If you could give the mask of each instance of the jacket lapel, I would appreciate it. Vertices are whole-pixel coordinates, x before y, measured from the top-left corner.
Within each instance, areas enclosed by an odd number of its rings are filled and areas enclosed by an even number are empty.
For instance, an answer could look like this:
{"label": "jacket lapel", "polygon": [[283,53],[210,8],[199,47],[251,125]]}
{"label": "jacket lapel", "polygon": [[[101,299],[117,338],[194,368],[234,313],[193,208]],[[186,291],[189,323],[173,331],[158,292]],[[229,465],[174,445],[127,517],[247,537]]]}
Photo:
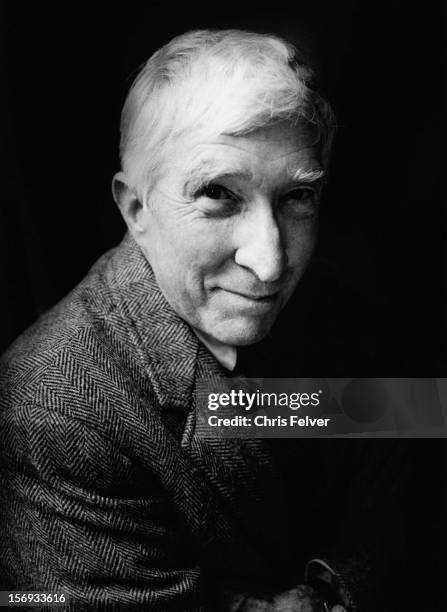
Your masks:
{"label": "jacket lapel", "polygon": [[189,408],[194,378],[199,341],[191,329],[174,311],[160,291],[151,267],[139,247],[128,233],[113,255],[110,263],[108,283],[114,292],[119,303],[117,309],[122,315],[125,328],[133,347],[138,352],[137,360],[143,367],[155,392],[159,405],[185,411]]}
{"label": "jacket lapel", "polygon": [[224,370],[209,353],[202,344],[199,348],[195,377],[192,408],[189,414],[182,440],[182,448],[188,453],[226,509],[231,523],[236,526],[250,546],[270,567],[270,573],[288,562],[288,529],[283,478],[274,461],[270,446],[276,440],[257,439],[223,438],[219,433],[219,428],[198,428],[198,410],[203,408],[198,403],[199,388],[206,379],[212,390],[214,382],[226,376]]}

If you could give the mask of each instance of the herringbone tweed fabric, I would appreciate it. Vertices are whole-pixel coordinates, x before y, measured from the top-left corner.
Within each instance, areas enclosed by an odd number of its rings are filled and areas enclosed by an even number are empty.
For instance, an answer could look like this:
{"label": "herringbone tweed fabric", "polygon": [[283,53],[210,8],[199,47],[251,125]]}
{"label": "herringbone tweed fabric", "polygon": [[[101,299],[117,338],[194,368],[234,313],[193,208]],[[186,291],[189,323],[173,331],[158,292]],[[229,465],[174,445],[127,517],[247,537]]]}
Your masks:
{"label": "herringbone tweed fabric", "polygon": [[[199,378],[222,376],[224,372],[186,324],[174,312],[160,292],[151,269],[135,242],[128,235],[120,246],[100,259],[82,283],[67,297],[21,337],[3,357],[1,369],[0,422],[1,429],[0,564],[1,588],[64,593],[70,599],[69,609],[144,609],[156,612],[210,610],[219,609],[220,591],[227,583],[275,585],[277,589],[300,579],[309,550],[291,545],[289,517],[301,516],[287,511],[284,478],[265,441],[202,439],[196,428],[195,389]],[[353,564],[357,579],[363,571]]]}
{"label": "herringbone tweed fabric", "polygon": [[272,534],[262,528],[262,518],[279,516],[272,499],[281,500],[274,471],[259,443],[242,445],[237,441],[220,442],[215,449],[195,436],[193,394],[197,377],[222,375],[221,369],[185,323],[178,318],[159,291],[149,265],[132,239],[127,236],[120,246],[99,260],[83,282],[66,298],[21,337],[3,357],[1,375],[1,574],[4,588],[62,592],[71,597],[73,608],[173,610],[200,610],[214,607],[215,589],[210,587],[213,577],[205,580],[203,568],[254,578],[275,574],[281,552],[281,529]]}

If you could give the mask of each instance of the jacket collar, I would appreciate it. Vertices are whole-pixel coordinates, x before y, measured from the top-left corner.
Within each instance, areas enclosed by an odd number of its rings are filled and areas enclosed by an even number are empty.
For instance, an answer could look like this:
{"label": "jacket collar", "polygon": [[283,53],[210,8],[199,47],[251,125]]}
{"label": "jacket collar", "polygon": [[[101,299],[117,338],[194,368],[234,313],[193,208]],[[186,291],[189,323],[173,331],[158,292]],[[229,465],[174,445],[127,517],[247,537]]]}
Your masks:
{"label": "jacket collar", "polygon": [[106,274],[108,283],[112,290],[114,299],[118,304],[118,310],[124,319],[123,325],[137,349],[140,362],[150,377],[153,387],[161,406],[168,404],[175,408],[187,408],[192,392],[199,345],[199,341],[188,324],[179,317],[163,295],[156,281],[154,273],[144,254],[131,235],[127,233],[122,242],[113,252]]}

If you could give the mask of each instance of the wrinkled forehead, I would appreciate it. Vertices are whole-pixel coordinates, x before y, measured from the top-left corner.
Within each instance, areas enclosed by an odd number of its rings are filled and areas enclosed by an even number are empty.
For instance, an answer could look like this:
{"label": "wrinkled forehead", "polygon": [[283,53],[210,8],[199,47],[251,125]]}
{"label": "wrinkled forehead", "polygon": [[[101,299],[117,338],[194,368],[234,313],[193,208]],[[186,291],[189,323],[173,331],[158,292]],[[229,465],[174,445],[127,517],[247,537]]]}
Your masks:
{"label": "wrinkled forehead", "polygon": [[199,184],[218,176],[235,176],[250,180],[255,179],[254,174],[267,174],[272,171],[286,179],[292,180],[307,173],[310,179],[320,178],[323,174],[320,157],[318,130],[313,125],[305,123],[298,125],[283,122],[277,124],[257,129],[243,135],[222,134],[206,138],[200,136],[196,139],[190,138],[178,144],[177,153],[171,160],[176,170],[185,176],[189,182]]}

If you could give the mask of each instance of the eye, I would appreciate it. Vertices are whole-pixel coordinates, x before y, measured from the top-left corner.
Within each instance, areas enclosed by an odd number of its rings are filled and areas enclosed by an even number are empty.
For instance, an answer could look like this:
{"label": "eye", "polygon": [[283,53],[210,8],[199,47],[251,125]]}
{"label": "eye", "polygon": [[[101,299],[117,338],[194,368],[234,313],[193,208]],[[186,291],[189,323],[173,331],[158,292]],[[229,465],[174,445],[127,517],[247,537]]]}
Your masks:
{"label": "eye", "polygon": [[295,189],[288,194],[285,199],[287,200],[291,200],[299,202],[307,202],[311,201],[312,202],[317,199],[317,195],[316,191],[312,188],[308,187],[301,187],[296,189]]}
{"label": "eye", "polygon": [[240,204],[239,198],[231,191],[225,187],[217,183],[210,183],[201,187],[195,194],[196,204],[199,209],[208,216],[215,217],[228,217],[234,214],[239,210]]}
{"label": "eye", "polygon": [[236,200],[236,196],[229,190],[221,185],[216,183],[211,183],[202,187],[201,187],[197,195],[199,197],[204,196],[210,199],[215,200]]}
{"label": "eye", "polygon": [[281,201],[282,208],[288,213],[289,213],[300,218],[311,218],[316,214],[318,207],[318,201],[319,199],[317,190],[311,187],[302,186],[293,190],[284,196]]}

